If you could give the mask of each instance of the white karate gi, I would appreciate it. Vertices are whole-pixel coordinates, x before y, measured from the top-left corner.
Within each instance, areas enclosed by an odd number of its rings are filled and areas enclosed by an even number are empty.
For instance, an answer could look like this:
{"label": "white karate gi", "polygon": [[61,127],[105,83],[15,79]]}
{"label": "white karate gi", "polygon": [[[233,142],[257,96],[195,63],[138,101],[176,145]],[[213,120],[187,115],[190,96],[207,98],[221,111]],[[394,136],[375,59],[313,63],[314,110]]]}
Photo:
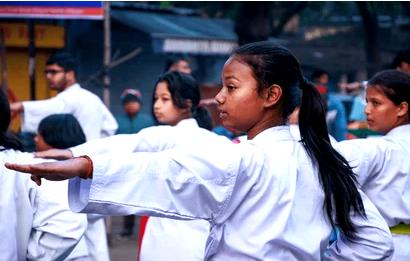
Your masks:
{"label": "white karate gi", "polygon": [[87,90],[80,87],[80,85],[76,83],[50,99],[34,101],[27,101],[23,102],[24,109],[22,127],[22,131],[36,133],[41,120],[47,116],[57,113],[71,113],[79,122],[85,134],[87,141],[90,140],[108,136],[115,134],[118,127],[118,125],[115,119],[111,113],[102,102],[98,96]]}
{"label": "white karate gi", "polygon": [[[140,251],[140,261],[161,260],[188,260],[192,261],[197,260],[203,260],[205,253],[205,246],[210,230],[209,222],[202,220],[195,220],[185,221],[154,217],[150,217],[147,223]],[[165,126],[160,126],[143,129],[139,133],[130,135],[120,135],[112,136],[106,139],[94,140],[78,146],[71,149],[74,156],[78,156],[88,154],[102,154],[102,153],[118,151],[118,153],[143,151],[148,152],[154,152],[177,146],[178,139],[169,139],[168,134],[168,129],[174,132],[189,133],[196,132],[199,127],[195,119],[187,119],[179,122],[175,127]]]}
{"label": "white karate gi", "polygon": [[362,196],[368,219],[352,214],[352,218],[357,230],[357,238],[349,241],[342,237],[327,248],[332,229],[323,208],[324,195],[318,179],[318,175],[301,144],[293,139],[287,126],[282,126],[265,130],[251,141],[239,144],[232,144],[228,139],[198,128],[195,132],[184,132],[174,127],[169,127],[163,134],[167,140],[177,141],[177,148],[155,153],[146,153],[121,154],[116,150],[111,154],[92,156],[94,164],[93,180],[71,179],[69,187],[69,200],[72,210],[93,213],[124,215],[133,214],[169,217],[179,219],[204,219],[211,223],[211,228],[206,247],[204,260],[389,260],[393,252],[392,240],[387,225],[377,210],[363,193]]}
{"label": "white karate gi", "polygon": [[[22,125],[22,131],[24,131],[36,133],[41,120],[47,116],[57,113],[71,113],[79,122],[84,132],[87,141],[112,135],[116,132],[118,125],[115,119],[111,113],[102,102],[98,96],[87,90],[82,88],[76,83],[58,94],[54,97],[46,100],[30,101],[23,102],[24,109]],[[104,217],[93,215],[88,215],[88,226],[85,237],[87,242],[89,252],[92,260],[99,261],[106,261],[110,260],[109,255],[106,235],[106,231]]]}
{"label": "white karate gi", "polygon": [[[15,172],[4,167],[4,162],[33,163],[32,155],[12,150],[4,150],[0,152],[0,163],[1,167],[0,176],[0,221],[1,219],[0,232],[1,241],[0,246],[0,260],[9,261],[17,261],[34,260],[39,261],[62,260],[69,254],[80,239],[85,231],[87,223],[85,215],[79,215],[73,212],[68,208],[67,197],[64,193],[64,190],[59,193],[50,193],[51,191],[43,187],[39,187],[31,180],[29,175]],[[57,187],[65,186],[67,190],[67,183],[60,183]]]}
{"label": "white karate gi", "polygon": [[[358,174],[358,180],[361,185],[363,190],[378,209],[390,227],[394,226],[401,223],[406,224],[410,224],[410,132],[410,123],[393,129],[384,136],[380,137],[364,139],[357,139],[339,142],[336,146],[341,152],[350,162],[351,166],[355,167],[354,171]],[[401,261],[410,260],[410,235],[403,235],[393,234],[395,250],[393,260]]]}

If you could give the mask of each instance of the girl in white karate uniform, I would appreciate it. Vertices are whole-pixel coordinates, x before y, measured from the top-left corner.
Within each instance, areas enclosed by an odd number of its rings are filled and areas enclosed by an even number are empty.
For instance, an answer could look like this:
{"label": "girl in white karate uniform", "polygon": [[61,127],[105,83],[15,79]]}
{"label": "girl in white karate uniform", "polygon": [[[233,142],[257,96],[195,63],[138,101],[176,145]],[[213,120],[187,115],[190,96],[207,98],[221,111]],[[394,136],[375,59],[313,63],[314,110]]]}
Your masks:
{"label": "girl in white karate uniform", "polygon": [[[191,133],[177,133],[173,127],[166,133],[168,140],[167,150],[155,153],[118,154],[118,149],[113,153],[88,157],[81,157],[55,163],[28,165],[7,164],[6,167],[35,174],[31,177],[40,184],[42,178],[58,180],[74,177],[82,177],[70,180],[70,202],[72,209],[78,211],[117,214],[146,214],[178,219],[204,219],[210,223],[211,228],[206,247],[204,260],[389,260],[393,252],[392,239],[385,222],[369,199],[356,188],[355,176],[345,159],[331,147],[326,127],[324,107],[320,95],[313,86],[304,80],[298,61],[288,50],[269,42],[260,42],[242,46],[233,53],[224,66],[222,77],[223,87],[216,97],[222,122],[225,126],[246,132],[249,142],[233,144],[225,138],[200,129]],[[299,87],[303,92],[299,120],[302,142],[297,142],[291,135],[285,120],[298,103]],[[332,245],[328,246],[330,234],[336,224],[343,234]]]}
{"label": "girl in white karate uniform", "polygon": [[393,237],[395,249],[393,260],[401,261],[410,260],[410,164],[410,124],[409,115],[410,93],[410,76],[397,70],[387,70],[378,73],[368,81],[366,91],[366,103],[365,112],[369,128],[384,135],[383,137],[362,139],[340,142],[337,146],[340,150],[351,162],[359,176],[358,180],[363,190],[376,206],[390,227]]}
{"label": "girl in white karate uniform", "polygon": [[[0,172],[0,218],[1,222],[0,227],[0,260],[20,261],[31,260],[45,261],[56,260],[64,260],[72,250],[84,233],[86,225],[86,217],[72,212],[68,207],[66,194],[54,194],[45,188],[31,185],[34,183],[29,178],[3,167]],[[31,154],[21,152],[22,145],[17,139],[7,132],[10,121],[10,111],[8,101],[2,90],[0,90],[0,162],[39,162],[33,158]]]}
{"label": "girl in white karate uniform", "polygon": [[[150,217],[147,221],[141,244],[140,256],[139,260],[143,261],[158,260],[203,260],[205,253],[205,247],[210,228],[209,223],[204,220],[197,220],[185,221],[154,217]],[[153,111],[154,119],[160,124],[175,126],[181,128],[194,129],[200,127],[211,128],[211,120],[205,108],[199,107],[200,96],[199,87],[194,78],[190,75],[178,72],[171,72],[163,74],[158,80],[154,91],[153,104]],[[150,135],[150,130],[146,130],[139,139],[148,145],[144,151],[156,151],[155,145],[159,141],[148,138],[144,139],[144,135]],[[135,149],[137,152],[140,146],[135,143]]]}

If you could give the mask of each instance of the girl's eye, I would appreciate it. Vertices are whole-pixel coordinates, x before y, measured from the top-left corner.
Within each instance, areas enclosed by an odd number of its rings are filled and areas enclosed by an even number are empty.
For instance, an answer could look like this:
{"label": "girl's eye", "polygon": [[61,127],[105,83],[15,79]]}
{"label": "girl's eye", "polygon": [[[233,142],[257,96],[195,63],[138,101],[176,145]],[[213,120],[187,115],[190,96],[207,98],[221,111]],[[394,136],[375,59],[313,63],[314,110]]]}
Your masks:
{"label": "girl's eye", "polygon": [[227,85],[227,89],[230,91],[234,90],[235,88],[235,87],[231,85]]}

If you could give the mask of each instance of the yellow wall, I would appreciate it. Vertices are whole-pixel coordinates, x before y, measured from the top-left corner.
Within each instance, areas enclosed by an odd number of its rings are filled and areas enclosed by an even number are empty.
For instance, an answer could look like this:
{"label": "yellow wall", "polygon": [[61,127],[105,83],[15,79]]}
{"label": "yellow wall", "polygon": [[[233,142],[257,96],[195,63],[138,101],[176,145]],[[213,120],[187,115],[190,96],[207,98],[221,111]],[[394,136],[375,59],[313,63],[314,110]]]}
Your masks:
{"label": "yellow wall", "polygon": [[[7,73],[8,87],[15,95],[18,101],[30,100],[30,82],[28,72],[28,50],[21,48],[8,48],[7,53]],[[45,62],[53,50],[40,50],[42,49],[36,51],[36,99],[45,99],[53,96],[57,93],[48,89],[44,75]],[[11,128],[14,131],[18,131],[20,126],[20,120],[18,116],[12,121]]]}
{"label": "yellow wall", "polygon": [[[0,23],[0,28],[3,29],[6,45],[6,54],[7,64],[6,62],[8,88],[14,93],[18,101],[30,100],[30,82],[28,72],[28,40],[27,25],[23,23]],[[35,25],[36,64],[36,71],[35,75],[36,81],[36,99],[45,99],[53,96],[57,93],[48,89],[44,75],[45,63],[48,57],[57,49],[64,47],[64,27],[51,25]],[[20,117],[17,117],[12,121],[11,128],[14,132],[20,130]],[[0,72],[0,78],[2,81],[2,76]]]}

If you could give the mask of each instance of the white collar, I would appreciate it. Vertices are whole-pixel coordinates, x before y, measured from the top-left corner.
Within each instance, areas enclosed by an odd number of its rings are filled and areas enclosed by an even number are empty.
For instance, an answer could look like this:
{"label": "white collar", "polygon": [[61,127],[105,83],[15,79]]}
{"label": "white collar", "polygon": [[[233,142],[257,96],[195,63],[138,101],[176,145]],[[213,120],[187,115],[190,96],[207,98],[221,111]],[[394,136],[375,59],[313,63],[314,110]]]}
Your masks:
{"label": "white collar", "polygon": [[402,136],[406,134],[409,135],[410,133],[410,124],[406,124],[394,128],[387,133],[386,136],[391,137],[397,137]]}

